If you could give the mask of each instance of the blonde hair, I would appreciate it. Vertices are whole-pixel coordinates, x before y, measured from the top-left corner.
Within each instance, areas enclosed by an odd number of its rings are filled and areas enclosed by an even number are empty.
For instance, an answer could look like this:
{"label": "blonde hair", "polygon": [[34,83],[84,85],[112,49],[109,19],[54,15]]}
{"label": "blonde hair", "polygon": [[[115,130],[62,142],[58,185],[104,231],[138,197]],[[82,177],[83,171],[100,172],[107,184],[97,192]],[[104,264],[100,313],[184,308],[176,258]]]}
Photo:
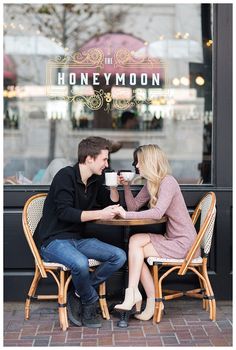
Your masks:
{"label": "blonde hair", "polygon": [[152,208],[156,205],[157,201],[157,195],[161,181],[166,175],[171,173],[170,166],[166,155],[156,144],[150,144],[139,147],[137,154],[138,161],[143,177],[147,179],[147,188],[150,195],[149,207]]}

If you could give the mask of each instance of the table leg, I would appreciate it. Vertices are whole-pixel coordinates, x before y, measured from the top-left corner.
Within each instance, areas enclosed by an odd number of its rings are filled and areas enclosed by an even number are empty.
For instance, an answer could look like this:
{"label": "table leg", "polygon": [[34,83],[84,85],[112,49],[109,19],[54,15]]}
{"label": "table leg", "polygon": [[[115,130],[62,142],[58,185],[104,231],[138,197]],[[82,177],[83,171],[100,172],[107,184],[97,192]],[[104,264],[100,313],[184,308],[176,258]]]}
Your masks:
{"label": "table leg", "polygon": [[[117,323],[117,326],[123,328],[129,327],[128,326],[128,322],[131,311],[123,311],[125,312],[120,312],[120,319]],[[124,229],[124,248],[128,255],[128,247],[129,237],[130,231],[128,226],[125,226]],[[124,269],[125,269],[124,274],[124,284],[125,288],[124,289],[128,287],[128,265],[126,262]]]}
{"label": "table leg", "polygon": [[[127,226],[125,226],[124,229],[124,248],[127,254],[128,257],[129,236],[130,234],[130,228]],[[124,289],[128,287],[128,259],[125,265],[125,268],[124,283],[125,288]]]}

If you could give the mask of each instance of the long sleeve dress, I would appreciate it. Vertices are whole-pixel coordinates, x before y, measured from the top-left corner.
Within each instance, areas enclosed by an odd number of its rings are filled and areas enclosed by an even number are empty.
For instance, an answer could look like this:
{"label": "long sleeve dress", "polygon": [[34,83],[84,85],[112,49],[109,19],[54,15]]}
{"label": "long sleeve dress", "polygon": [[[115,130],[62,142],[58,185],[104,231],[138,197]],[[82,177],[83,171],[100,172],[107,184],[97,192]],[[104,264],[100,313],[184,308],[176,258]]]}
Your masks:
{"label": "long sleeve dress", "polygon": [[[165,235],[149,233],[151,241],[157,253],[157,255],[163,258],[172,258],[179,259],[184,258],[191,247],[196,237],[196,231],[189,214],[183,197],[179,185],[173,176],[168,175],[161,181],[158,193],[158,199],[155,207],[144,211],[137,211],[149,201],[150,197],[146,184],[141,190],[135,198],[134,197],[129,186],[125,186],[125,199],[127,206],[126,218],[129,219],[147,218],[154,219],[160,219],[163,215],[167,216],[166,232]],[[200,250],[196,252],[195,257],[200,256]]]}

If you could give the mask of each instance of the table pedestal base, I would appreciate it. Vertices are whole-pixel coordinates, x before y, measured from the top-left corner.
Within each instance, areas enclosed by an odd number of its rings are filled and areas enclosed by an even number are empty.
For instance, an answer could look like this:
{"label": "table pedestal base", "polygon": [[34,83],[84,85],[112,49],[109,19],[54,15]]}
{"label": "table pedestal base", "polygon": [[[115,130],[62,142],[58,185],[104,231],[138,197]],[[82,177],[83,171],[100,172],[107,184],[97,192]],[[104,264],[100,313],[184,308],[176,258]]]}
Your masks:
{"label": "table pedestal base", "polygon": [[129,326],[128,321],[129,323],[129,317],[136,314],[135,306],[134,308],[133,306],[132,310],[126,311],[118,311],[120,316],[120,320],[117,322],[117,326],[123,328],[125,328]]}
{"label": "table pedestal base", "polygon": [[128,327],[128,323],[130,314],[130,311],[123,311],[125,312],[120,312],[120,319],[117,323],[117,326],[123,328],[124,328]]}

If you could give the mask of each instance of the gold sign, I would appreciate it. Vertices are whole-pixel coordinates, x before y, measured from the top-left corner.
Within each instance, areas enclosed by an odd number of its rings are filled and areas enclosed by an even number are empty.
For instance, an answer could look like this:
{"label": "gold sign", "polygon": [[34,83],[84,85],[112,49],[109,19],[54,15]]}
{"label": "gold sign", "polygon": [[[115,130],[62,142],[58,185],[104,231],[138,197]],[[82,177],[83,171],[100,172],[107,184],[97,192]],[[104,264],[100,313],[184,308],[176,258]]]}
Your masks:
{"label": "gold sign", "polygon": [[[146,97],[145,101],[136,98],[136,88],[153,88],[162,96],[168,93],[166,86],[168,86],[167,67],[161,60],[147,57],[143,55],[141,56],[134,52],[123,48],[116,50],[113,55],[105,55],[103,51],[99,48],[93,48],[86,51],[74,53],[72,56],[60,57],[48,61],[46,72],[46,94],[50,97],[56,99],[63,99],[69,102],[76,102],[80,101],[92,110],[97,110],[104,106],[104,110],[117,109],[122,110],[129,109],[140,103],[145,103],[150,104],[151,100]],[[162,88],[165,84],[165,94]],[[115,93],[112,93],[112,86]]]}

